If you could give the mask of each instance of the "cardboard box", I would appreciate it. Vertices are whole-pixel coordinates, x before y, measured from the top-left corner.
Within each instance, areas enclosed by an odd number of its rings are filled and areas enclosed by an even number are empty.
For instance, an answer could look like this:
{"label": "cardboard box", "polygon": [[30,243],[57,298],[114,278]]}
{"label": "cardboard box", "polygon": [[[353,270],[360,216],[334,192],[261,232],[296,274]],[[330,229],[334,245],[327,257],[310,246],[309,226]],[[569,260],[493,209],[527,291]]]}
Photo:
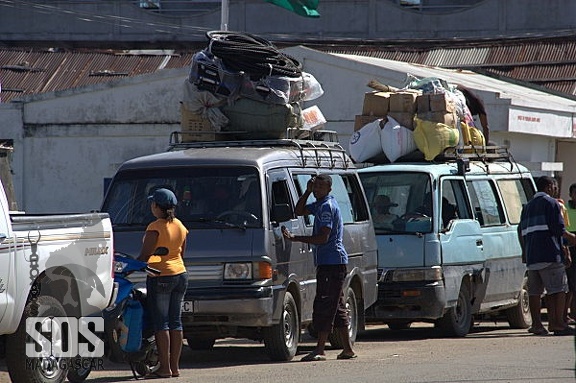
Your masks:
{"label": "cardboard box", "polygon": [[372,115],[356,115],[355,118],[354,131],[356,131],[360,129],[367,124],[376,120],[380,118],[379,117]]}
{"label": "cardboard box", "polygon": [[454,99],[445,93],[443,94],[433,94],[429,95],[430,111],[435,112],[446,112],[451,113],[455,111]]}
{"label": "cardboard box", "polygon": [[199,114],[194,113],[187,109],[185,105],[181,103],[181,132],[214,132],[214,130],[210,123],[208,119]]}
{"label": "cardboard box", "polygon": [[458,118],[455,112],[450,113],[439,111],[441,112],[434,112],[418,113],[417,116],[419,118],[426,121],[430,121],[444,124],[453,127],[457,127]]}
{"label": "cardboard box", "polygon": [[414,130],[415,127],[414,122],[414,118],[415,114],[410,112],[397,112],[391,111],[390,113],[389,111],[389,116],[393,118],[395,120],[402,126],[411,130]]}
{"label": "cardboard box", "polygon": [[314,105],[303,110],[302,109],[303,129],[316,130],[322,127],[327,121],[318,106]]}
{"label": "cardboard box", "polygon": [[364,101],[362,113],[364,115],[372,115],[380,117],[384,117],[388,113],[389,109],[390,92],[367,92],[364,97]]}
{"label": "cardboard box", "polygon": [[398,92],[390,94],[390,101],[389,112],[401,112],[416,113],[416,101],[417,93],[409,92]]}
{"label": "cardboard box", "polygon": [[416,112],[419,113],[425,113],[430,111],[430,98],[428,94],[425,94],[417,96],[416,101],[417,106],[416,108]]}

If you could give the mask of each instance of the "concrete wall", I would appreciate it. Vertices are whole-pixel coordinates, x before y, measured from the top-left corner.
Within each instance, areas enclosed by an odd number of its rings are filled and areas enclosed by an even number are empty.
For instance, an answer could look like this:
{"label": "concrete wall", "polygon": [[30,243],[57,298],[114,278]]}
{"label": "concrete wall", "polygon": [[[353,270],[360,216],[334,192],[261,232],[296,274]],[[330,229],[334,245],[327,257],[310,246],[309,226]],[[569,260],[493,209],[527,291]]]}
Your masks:
{"label": "concrete wall", "polygon": [[[469,8],[444,8],[437,12],[420,12],[399,6],[396,1],[380,0],[322,0],[319,4],[320,18],[314,19],[302,17],[261,0],[240,0],[229,3],[228,30],[254,33],[273,41],[388,41],[401,39],[450,40],[454,39],[551,36],[565,35],[576,29],[576,3],[571,0],[551,0],[541,1],[527,0],[443,1],[441,5],[446,3],[462,5],[471,4]],[[194,2],[194,8],[187,12],[164,14],[138,8],[133,1],[106,0],[85,2],[38,0],[34,3],[46,3],[44,7],[31,7],[25,2],[12,2],[0,3],[0,34],[4,43],[32,40],[69,46],[76,42],[103,42],[109,44],[129,43],[133,49],[138,42],[144,47],[185,47],[191,43],[205,42],[205,31],[220,29],[222,19],[219,2]],[[433,5],[438,3],[424,0],[423,4]]]}
{"label": "concrete wall", "polygon": [[165,150],[168,146],[170,133],[180,129],[179,103],[182,98],[182,89],[187,73],[187,69],[174,69],[86,88],[35,96],[25,101],[23,109],[23,142],[14,147],[23,156],[13,162],[19,170],[15,179],[15,187],[21,203],[19,207],[29,213],[48,212],[80,212],[99,208],[104,194],[104,180],[113,176],[118,166],[128,159]]}

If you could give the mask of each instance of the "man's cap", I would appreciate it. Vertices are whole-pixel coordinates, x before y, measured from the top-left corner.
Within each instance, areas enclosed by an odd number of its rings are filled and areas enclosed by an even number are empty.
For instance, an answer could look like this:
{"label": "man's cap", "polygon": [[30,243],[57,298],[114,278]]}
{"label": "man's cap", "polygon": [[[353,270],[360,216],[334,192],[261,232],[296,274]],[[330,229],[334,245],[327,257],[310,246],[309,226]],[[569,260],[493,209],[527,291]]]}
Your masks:
{"label": "man's cap", "polygon": [[159,188],[154,191],[153,194],[148,197],[149,200],[151,200],[161,207],[168,208],[172,207],[177,205],[177,199],[174,193],[168,189],[164,188]]}
{"label": "man's cap", "polygon": [[376,201],[377,204],[380,205],[385,206],[396,207],[399,205],[396,203],[392,203],[387,195],[378,195]]}

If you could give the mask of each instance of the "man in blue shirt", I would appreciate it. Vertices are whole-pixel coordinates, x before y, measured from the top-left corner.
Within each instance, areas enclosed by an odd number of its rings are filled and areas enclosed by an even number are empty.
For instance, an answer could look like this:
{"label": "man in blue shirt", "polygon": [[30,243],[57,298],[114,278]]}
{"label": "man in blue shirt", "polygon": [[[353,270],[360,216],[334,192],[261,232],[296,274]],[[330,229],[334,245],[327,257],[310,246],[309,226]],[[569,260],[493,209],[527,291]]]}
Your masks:
{"label": "man in blue shirt", "polygon": [[[317,283],[313,309],[313,326],[318,332],[318,339],[316,347],[312,352],[303,357],[300,361],[321,361],[326,360],[325,351],[325,345],[333,326],[344,343],[343,351],[338,355],[336,359],[351,359],[357,357],[352,348],[348,332],[349,322],[343,291],[343,287],[347,272],[348,255],[342,243],[343,225],[340,209],[334,197],[330,194],[332,183],[331,177],[325,174],[321,174],[308,180],[306,190],[296,203],[295,212],[298,216],[311,214],[315,216],[312,236],[296,236],[283,227],[284,236],[291,241],[296,241],[314,245],[315,264],[317,268],[316,275]],[[317,200],[313,203],[306,205],[307,200],[311,193]]]}
{"label": "man in blue shirt", "polygon": [[565,257],[562,247],[564,237],[573,244],[576,238],[573,234],[566,231],[559,203],[551,196],[554,192],[554,179],[548,176],[542,176],[535,181],[538,191],[522,210],[520,223],[518,227],[519,237],[528,271],[528,284],[529,304],[533,323],[529,331],[537,335],[545,335],[549,332],[544,328],[541,319],[541,296],[546,290],[546,301],[549,323],[547,329],[557,335],[569,335],[574,334],[574,330],[567,325],[564,316],[564,306],[568,289],[565,268],[571,260]]}

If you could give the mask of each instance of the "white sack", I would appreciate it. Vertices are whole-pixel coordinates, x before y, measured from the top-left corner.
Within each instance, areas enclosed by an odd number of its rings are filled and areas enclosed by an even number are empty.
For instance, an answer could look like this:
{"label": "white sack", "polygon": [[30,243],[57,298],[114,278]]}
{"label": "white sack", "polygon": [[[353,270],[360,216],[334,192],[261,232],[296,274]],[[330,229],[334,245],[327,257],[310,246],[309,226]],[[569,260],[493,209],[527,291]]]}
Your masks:
{"label": "white sack", "polygon": [[349,146],[349,151],[351,156],[355,162],[362,162],[383,153],[381,141],[382,119],[378,119],[364,126],[353,134],[350,139]]}
{"label": "white sack", "polygon": [[400,125],[396,120],[389,116],[388,119],[381,132],[381,145],[383,151],[390,162],[394,162],[399,158],[416,150],[417,146],[413,137],[413,132],[409,129]]}

